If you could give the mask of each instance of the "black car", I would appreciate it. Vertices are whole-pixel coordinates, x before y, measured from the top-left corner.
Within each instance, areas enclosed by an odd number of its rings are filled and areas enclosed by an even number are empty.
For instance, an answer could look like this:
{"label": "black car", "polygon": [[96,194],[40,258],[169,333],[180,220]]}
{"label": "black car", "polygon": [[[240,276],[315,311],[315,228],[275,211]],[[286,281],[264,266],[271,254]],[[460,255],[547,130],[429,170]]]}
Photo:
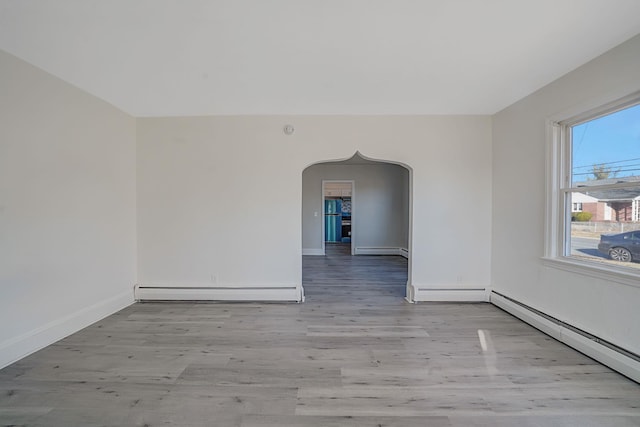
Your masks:
{"label": "black car", "polygon": [[598,251],[607,255],[612,259],[616,261],[629,262],[633,260],[640,260],[640,231],[631,231],[623,233],[610,235],[601,235],[600,241],[598,245]]}

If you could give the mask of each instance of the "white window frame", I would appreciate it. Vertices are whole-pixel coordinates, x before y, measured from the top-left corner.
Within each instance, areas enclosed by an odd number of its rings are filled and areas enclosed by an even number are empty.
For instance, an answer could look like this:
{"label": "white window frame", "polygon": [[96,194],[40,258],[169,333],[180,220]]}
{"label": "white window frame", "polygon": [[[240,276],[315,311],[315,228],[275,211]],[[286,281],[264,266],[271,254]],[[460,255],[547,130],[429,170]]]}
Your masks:
{"label": "white window frame", "polygon": [[[614,101],[595,106],[579,108],[567,113],[557,115],[547,119],[546,185],[545,244],[543,260],[546,265],[556,268],[602,279],[613,281],[635,287],[640,287],[640,271],[636,268],[613,265],[571,257],[569,245],[564,242],[570,242],[571,226],[571,192],[581,192],[582,188],[571,188],[571,177],[572,179],[571,127],[625,109],[640,103],[640,91],[632,94]],[[620,183],[598,187],[603,189],[614,188],[637,187],[639,183]]]}

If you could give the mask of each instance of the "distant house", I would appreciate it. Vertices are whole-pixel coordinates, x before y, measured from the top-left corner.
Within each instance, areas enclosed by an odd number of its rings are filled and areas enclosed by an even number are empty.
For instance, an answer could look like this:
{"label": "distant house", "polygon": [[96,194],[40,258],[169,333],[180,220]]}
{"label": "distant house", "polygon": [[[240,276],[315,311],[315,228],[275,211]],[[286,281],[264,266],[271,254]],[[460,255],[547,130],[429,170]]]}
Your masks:
{"label": "distant house", "polygon": [[[639,222],[640,222],[640,177],[631,177],[629,178],[624,178],[625,182],[630,182],[637,181],[639,186],[631,188],[601,189],[588,190],[583,193],[576,192],[572,193],[572,212],[588,212],[592,214],[591,221]],[[615,179],[597,180],[588,181],[577,183],[576,187],[582,187],[601,186],[620,182],[620,177]]]}
{"label": "distant house", "polygon": [[571,204],[572,202],[571,210],[572,214],[580,212],[588,212],[592,214],[591,221],[610,221],[612,217],[612,210],[610,206],[605,203],[600,202],[597,198],[583,193],[572,193]]}

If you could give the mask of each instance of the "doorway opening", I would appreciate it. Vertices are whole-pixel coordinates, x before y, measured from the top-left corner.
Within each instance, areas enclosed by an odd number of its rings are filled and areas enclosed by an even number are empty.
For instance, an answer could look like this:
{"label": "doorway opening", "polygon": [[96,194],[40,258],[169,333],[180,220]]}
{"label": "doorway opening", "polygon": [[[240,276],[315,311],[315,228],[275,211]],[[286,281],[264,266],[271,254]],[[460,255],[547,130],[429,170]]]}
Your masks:
{"label": "doorway opening", "polygon": [[377,295],[403,299],[410,295],[412,200],[411,169],[403,164],[369,159],[358,153],[346,160],[321,162],[310,165],[302,172],[302,238],[303,270],[302,275],[305,294],[316,300],[320,293],[323,298],[330,298],[333,292],[336,298],[345,298],[345,292],[351,295]]}
{"label": "doorway opening", "polygon": [[353,255],[355,246],[353,243],[354,236],[352,232],[353,228],[353,217],[354,181],[322,180],[323,211],[322,232],[323,237],[322,242],[322,248],[325,253],[327,245],[335,247],[341,247],[348,248],[348,253]]}

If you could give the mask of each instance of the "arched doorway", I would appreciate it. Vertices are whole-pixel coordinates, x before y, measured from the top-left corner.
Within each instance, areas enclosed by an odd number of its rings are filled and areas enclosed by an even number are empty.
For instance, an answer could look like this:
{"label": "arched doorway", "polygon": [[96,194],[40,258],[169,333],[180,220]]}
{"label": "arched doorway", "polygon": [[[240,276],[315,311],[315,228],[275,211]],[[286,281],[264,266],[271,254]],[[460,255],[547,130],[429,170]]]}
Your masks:
{"label": "arched doorway", "polygon": [[[305,294],[309,295],[309,286],[322,282],[327,287],[341,284],[345,295],[366,297],[367,292],[377,288],[380,294],[385,293],[406,298],[411,265],[411,169],[405,165],[368,158],[357,152],[347,160],[318,162],[307,167],[302,174],[302,226],[303,282]],[[345,276],[341,283],[341,272]],[[359,287],[358,283],[369,287]],[[338,288],[326,288],[333,291]]]}

